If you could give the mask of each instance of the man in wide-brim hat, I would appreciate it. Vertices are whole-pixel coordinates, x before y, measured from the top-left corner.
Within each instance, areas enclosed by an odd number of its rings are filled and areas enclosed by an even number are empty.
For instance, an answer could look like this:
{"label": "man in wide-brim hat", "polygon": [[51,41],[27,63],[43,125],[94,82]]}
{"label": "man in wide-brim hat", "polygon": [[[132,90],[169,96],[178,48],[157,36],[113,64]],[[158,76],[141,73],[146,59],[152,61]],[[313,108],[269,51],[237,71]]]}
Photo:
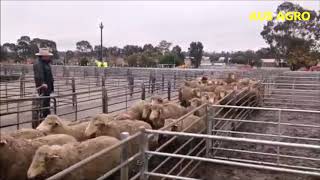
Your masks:
{"label": "man in wide-brim hat", "polygon": [[[38,53],[34,54],[38,56],[38,60],[33,64],[34,73],[34,77],[37,91],[38,91],[39,96],[46,97],[48,98],[46,98],[41,100],[41,108],[46,108],[42,110],[40,110],[40,116],[41,118],[45,118],[49,113],[50,115],[50,95],[54,90],[54,81],[50,65],[51,59],[53,55],[48,48],[40,48]],[[38,124],[33,124],[33,127],[37,125]]]}

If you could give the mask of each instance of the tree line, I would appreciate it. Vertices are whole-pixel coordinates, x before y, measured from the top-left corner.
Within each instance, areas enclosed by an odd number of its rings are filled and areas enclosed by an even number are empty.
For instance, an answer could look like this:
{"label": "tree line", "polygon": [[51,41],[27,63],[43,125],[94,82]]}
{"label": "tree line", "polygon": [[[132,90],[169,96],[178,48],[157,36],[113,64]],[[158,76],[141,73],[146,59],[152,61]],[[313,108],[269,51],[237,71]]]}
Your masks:
{"label": "tree line", "polygon": [[[220,57],[224,57],[226,63],[248,64],[254,66],[261,66],[261,59],[266,58],[274,58],[279,62],[283,60],[289,65],[292,70],[296,70],[302,67],[308,68],[316,64],[320,61],[320,11],[315,11],[306,9],[297,4],[289,2],[284,2],[277,7],[276,12],[272,20],[268,21],[264,26],[260,34],[269,47],[262,48],[257,51],[252,50],[232,52],[213,52],[209,53],[203,51],[203,44],[200,42],[191,42],[187,51],[183,51],[179,45],[174,45],[170,42],[163,40],[158,45],[146,44],[142,46],[134,45],[127,45],[121,48],[115,46],[111,47],[103,47],[102,52],[104,59],[113,62],[120,58],[124,60],[130,66],[154,66],[157,64],[172,64],[179,65],[183,64],[186,56],[190,56],[191,62],[194,67],[199,67],[203,55],[209,56],[212,62],[218,61]],[[87,65],[93,62],[94,59],[99,59],[101,47],[98,45],[92,46],[88,41],[83,40],[76,43],[76,51],[67,51],[63,53],[58,52],[55,41],[37,38],[32,39],[27,36],[23,36],[14,43],[6,43],[1,46],[1,60],[13,59],[17,62],[22,62],[30,58],[35,58],[35,53],[38,52],[39,47],[48,47],[51,49],[55,59],[59,59],[59,55],[64,55],[64,64],[69,64],[75,60],[80,65]],[[292,12],[290,11],[306,12],[310,13],[310,21],[277,21],[275,16],[280,12]]]}
{"label": "tree line", "polygon": [[[199,67],[203,51],[203,46],[201,42],[191,42],[188,52],[182,51],[182,48],[178,45],[172,46],[174,45],[170,42],[163,40],[156,46],[151,45],[153,44],[145,44],[144,46],[132,45],[127,45],[121,48],[115,46],[111,47],[102,47],[102,52],[103,60],[108,61],[115,61],[119,58],[123,58],[129,66],[154,66],[158,64],[174,64],[177,66],[184,64],[185,57],[189,55],[193,57],[192,65],[195,67]],[[54,55],[54,59],[58,59],[62,54],[63,58],[63,64],[76,64],[85,66],[94,63],[94,60],[100,59],[101,47],[100,45],[92,46],[87,40],[82,40],[76,43],[76,51],[69,50],[65,52],[58,52],[57,47],[55,42],[51,40],[35,38],[31,40],[30,36],[23,36],[18,39],[16,44],[12,43],[6,43],[1,46],[1,60],[13,60],[17,63],[24,63],[28,59],[36,59],[35,53],[37,53],[41,47],[49,47]]]}

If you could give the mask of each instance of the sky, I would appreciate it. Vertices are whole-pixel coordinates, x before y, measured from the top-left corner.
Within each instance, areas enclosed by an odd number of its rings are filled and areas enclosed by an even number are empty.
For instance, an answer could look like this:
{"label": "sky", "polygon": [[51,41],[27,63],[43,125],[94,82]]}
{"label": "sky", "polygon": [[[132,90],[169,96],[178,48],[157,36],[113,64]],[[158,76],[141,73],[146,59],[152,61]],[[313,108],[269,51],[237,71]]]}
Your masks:
{"label": "sky", "polygon": [[[114,46],[122,47],[128,44],[144,46],[142,45],[149,43],[156,45],[162,40],[166,40],[173,43],[173,45],[180,45],[185,52],[192,41],[199,41],[203,43],[205,51],[232,51],[252,49],[256,50],[262,47],[268,46],[262,38],[260,33],[266,21],[249,21],[249,14],[254,11],[270,11],[274,12],[279,4],[283,2],[282,0],[220,1],[101,1],[5,1],[1,0],[1,44],[8,42],[15,43],[21,36],[26,35],[32,38],[40,38],[54,40],[57,44],[58,50],[75,50],[77,42],[81,40],[88,40],[93,46],[100,44],[100,34],[99,23],[103,22],[104,26],[103,31],[103,45],[107,47]],[[290,2],[298,3],[307,9],[320,10],[320,0],[306,1],[292,1]]]}

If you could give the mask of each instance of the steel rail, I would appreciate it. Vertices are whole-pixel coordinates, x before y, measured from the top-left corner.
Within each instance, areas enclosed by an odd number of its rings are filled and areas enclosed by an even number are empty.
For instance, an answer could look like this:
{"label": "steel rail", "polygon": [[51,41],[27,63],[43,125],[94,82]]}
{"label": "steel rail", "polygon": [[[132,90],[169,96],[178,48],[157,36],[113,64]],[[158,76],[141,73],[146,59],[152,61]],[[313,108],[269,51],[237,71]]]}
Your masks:
{"label": "steel rail", "polygon": [[[236,166],[250,168],[268,170],[282,172],[298,174],[313,176],[320,177],[320,172],[305,171],[292,169],[284,168],[280,167],[276,167],[261,165],[244,163],[231,161],[226,160],[212,159],[200,157],[190,156],[183,155],[177,154],[173,154],[160,152],[150,151],[146,151],[145,153],[153,155],[164,156],[168,156],[178,158],[183,158],[192,160],[196,160],[200,161],[213,163],[220,164]],[[145,174],[148,174],[150,172],[145,172]]]}
{"label": "steel rail", "polygon": [[275,146],[292,147],[309,149],[320,150],[320,145],[301,144],[297,143],[291,143],[274,141],[262,140],[258,140],[247,138],[227,137],[223,136],[209,135],[201,134],[197,134],[181,132],[175,132],[167,131],[155,130],[145,129],[145,133],[160,134],[176,136],[194,137],[199,138],[206,138],[216,140],[232,141],[239,142],[243,142],[260,144],[271,145]]}

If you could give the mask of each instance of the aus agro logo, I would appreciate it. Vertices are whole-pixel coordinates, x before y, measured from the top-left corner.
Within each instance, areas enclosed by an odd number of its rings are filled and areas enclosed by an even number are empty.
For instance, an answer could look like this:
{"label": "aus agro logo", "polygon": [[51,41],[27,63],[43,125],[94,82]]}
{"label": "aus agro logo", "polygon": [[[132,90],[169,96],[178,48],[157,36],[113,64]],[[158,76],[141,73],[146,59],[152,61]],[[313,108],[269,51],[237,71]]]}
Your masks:
{"label": "aus agro logo", "polygon": [[[308,12],[302,12],[290,11],[288,12],[279,12],[275,18],[278,21],[309,21],[310,19],[310,13]],[[249,19],[252,21],[272,21],[273,19],[273,12],[269,11],[265,12],[254,12],[250,13]]]}

